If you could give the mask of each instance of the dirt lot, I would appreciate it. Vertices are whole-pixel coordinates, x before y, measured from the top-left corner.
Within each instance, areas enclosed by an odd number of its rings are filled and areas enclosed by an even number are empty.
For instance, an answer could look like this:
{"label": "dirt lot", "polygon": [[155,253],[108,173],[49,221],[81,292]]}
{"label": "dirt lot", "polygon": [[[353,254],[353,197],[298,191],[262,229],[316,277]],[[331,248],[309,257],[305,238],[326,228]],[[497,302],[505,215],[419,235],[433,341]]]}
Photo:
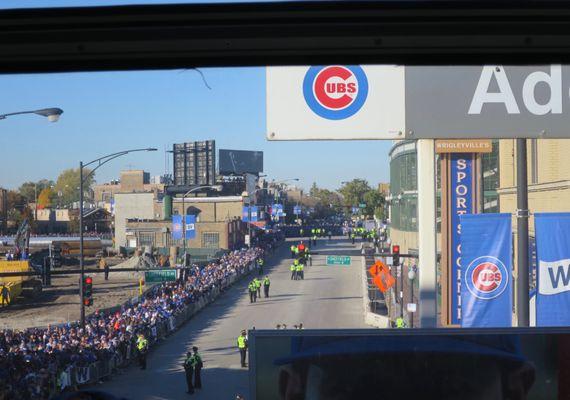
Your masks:
{"label": "dirt lot", "polygon": [[[20,298],[8,307],[0,308],[0,329],[20,329],[31,327],[47,326],[49,324],[56,324],[78,320],[80,315],[79,298],[79,275],[53,275],[51,287],[45,288],[40,296],[34,300]],[[88,315],[96,310],[114,306],[122,303],[139,294],[139,274],[127,272],[112,272],[114,267],[132,267],[137,261],[133,259],[117,264],[124,260],[116,259],[109,259],[111,270],[108,281],[104,281],[104,273],[93,274],[94,304],[85,310]]]}

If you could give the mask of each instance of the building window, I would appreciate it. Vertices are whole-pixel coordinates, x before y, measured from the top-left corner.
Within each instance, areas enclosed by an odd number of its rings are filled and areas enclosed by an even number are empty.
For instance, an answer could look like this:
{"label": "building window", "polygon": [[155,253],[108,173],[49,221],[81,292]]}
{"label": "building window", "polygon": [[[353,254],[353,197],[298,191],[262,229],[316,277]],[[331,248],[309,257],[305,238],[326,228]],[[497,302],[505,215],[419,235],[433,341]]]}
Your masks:
{"label": "building window", "polygon": [[139,232],[139,242],[141,246],[154,246],[154,233],[143,232]]}
{"label": "building window", "polygon": [[202,247],[205,248],[219,248],[219,233],[215,232],[206,232],[202,234]]}

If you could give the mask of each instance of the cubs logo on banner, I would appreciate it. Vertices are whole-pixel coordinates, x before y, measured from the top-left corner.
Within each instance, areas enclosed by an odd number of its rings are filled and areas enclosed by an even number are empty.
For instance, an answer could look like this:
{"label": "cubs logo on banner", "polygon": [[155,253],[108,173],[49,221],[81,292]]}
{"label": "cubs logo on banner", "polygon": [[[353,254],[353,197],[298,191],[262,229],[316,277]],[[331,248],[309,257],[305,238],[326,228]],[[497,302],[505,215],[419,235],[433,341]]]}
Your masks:
{"label": "cubs logo on banner", "polygon": [[182,239],[183,236],[182,231],[183,231],[182,224],[182,216],[180,215],[173,215],[172,218],[172,228],[171,235],[173,240],[178,240]]}
{"label": "cubs logo on banner", "polygon": [[461,281],[462,327],[512,327],[512,278],[511,274],[512,256],[512,239],[511,214],[504,214],[476,214],[460,216],[461,231],[460,235],[462,264]]}
{"label": "cubs logo on banner", "polygon": [[309,68],[305,76],[303,83],[303,92],[306,103],[312,111],[323,118],[331,120],[339,120],[349,118],[358,112],[365,103],[368,93],[368,81],[364,70],[359,66],[314,66]]}
{"label": "cubs logo on banner", "polygon": [[195,227],[196,221],[196,216],[194,215],[186,215],[185,222],[185,238],[188,239],[194,239],[196,235],[196,225]]}
{"label": "cubs logo on banner", "polygon": [[535,227],[537,266],[536,322],[536,326],[570,326],[570,213],[535,213]]}
{"label": "cubs logo on banner", "polygon": [[383,65],[323,65],[317,66],[270,67],[266,68],[267,139],[272,140],[312,140],[335,139],[402,139],[405,135],[404,66]]}

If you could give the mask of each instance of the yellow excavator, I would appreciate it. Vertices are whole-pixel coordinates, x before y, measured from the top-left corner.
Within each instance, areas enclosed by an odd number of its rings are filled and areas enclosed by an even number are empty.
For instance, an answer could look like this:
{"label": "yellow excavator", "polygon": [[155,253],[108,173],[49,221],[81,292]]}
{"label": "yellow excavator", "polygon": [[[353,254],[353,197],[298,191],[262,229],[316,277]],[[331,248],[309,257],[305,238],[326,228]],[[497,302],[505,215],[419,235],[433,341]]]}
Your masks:
{"label": "yellow excavator", "polygon": [[[24,220],[18,229],[14,241],[13,250],[9,252],[5,260],[0,260],[0,272],[42,272],[36,268],[43,268],[40,266],[34,267],[30,260],[29,249],[30,228],[28,220]],[[40,294],[42,290],[42,281],[35,276],[11,276],[9,277],[0,277],[0,304],[3,304],[4,301],[10,303],[15,301],[19,296],[34,297]],[[3,300],[3,296],[9,297]]]}

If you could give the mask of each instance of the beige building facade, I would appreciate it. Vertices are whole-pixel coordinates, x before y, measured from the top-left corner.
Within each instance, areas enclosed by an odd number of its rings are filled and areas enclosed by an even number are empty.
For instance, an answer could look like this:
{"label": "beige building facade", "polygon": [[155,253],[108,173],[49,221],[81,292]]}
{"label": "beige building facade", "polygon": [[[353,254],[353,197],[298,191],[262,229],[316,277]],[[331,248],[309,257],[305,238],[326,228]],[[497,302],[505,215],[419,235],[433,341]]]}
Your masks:
{"label": "beige building facade", "polygon": [[[570,155],[570,140],[554,139],[527,139],[527,164],[529,209],[531,213],[542,212],[557,212],[570,211],[570,164],[567,159]],[[516,227],[516,220],[514,216],[517,210],[516,171],[516,149],[515,140],[500,140],[500,186],[498,190],[500,208],[500,212],[513,214],[513,227]],[[529,224],[530,234],[534,237],[534,219],[530,217]]]}

